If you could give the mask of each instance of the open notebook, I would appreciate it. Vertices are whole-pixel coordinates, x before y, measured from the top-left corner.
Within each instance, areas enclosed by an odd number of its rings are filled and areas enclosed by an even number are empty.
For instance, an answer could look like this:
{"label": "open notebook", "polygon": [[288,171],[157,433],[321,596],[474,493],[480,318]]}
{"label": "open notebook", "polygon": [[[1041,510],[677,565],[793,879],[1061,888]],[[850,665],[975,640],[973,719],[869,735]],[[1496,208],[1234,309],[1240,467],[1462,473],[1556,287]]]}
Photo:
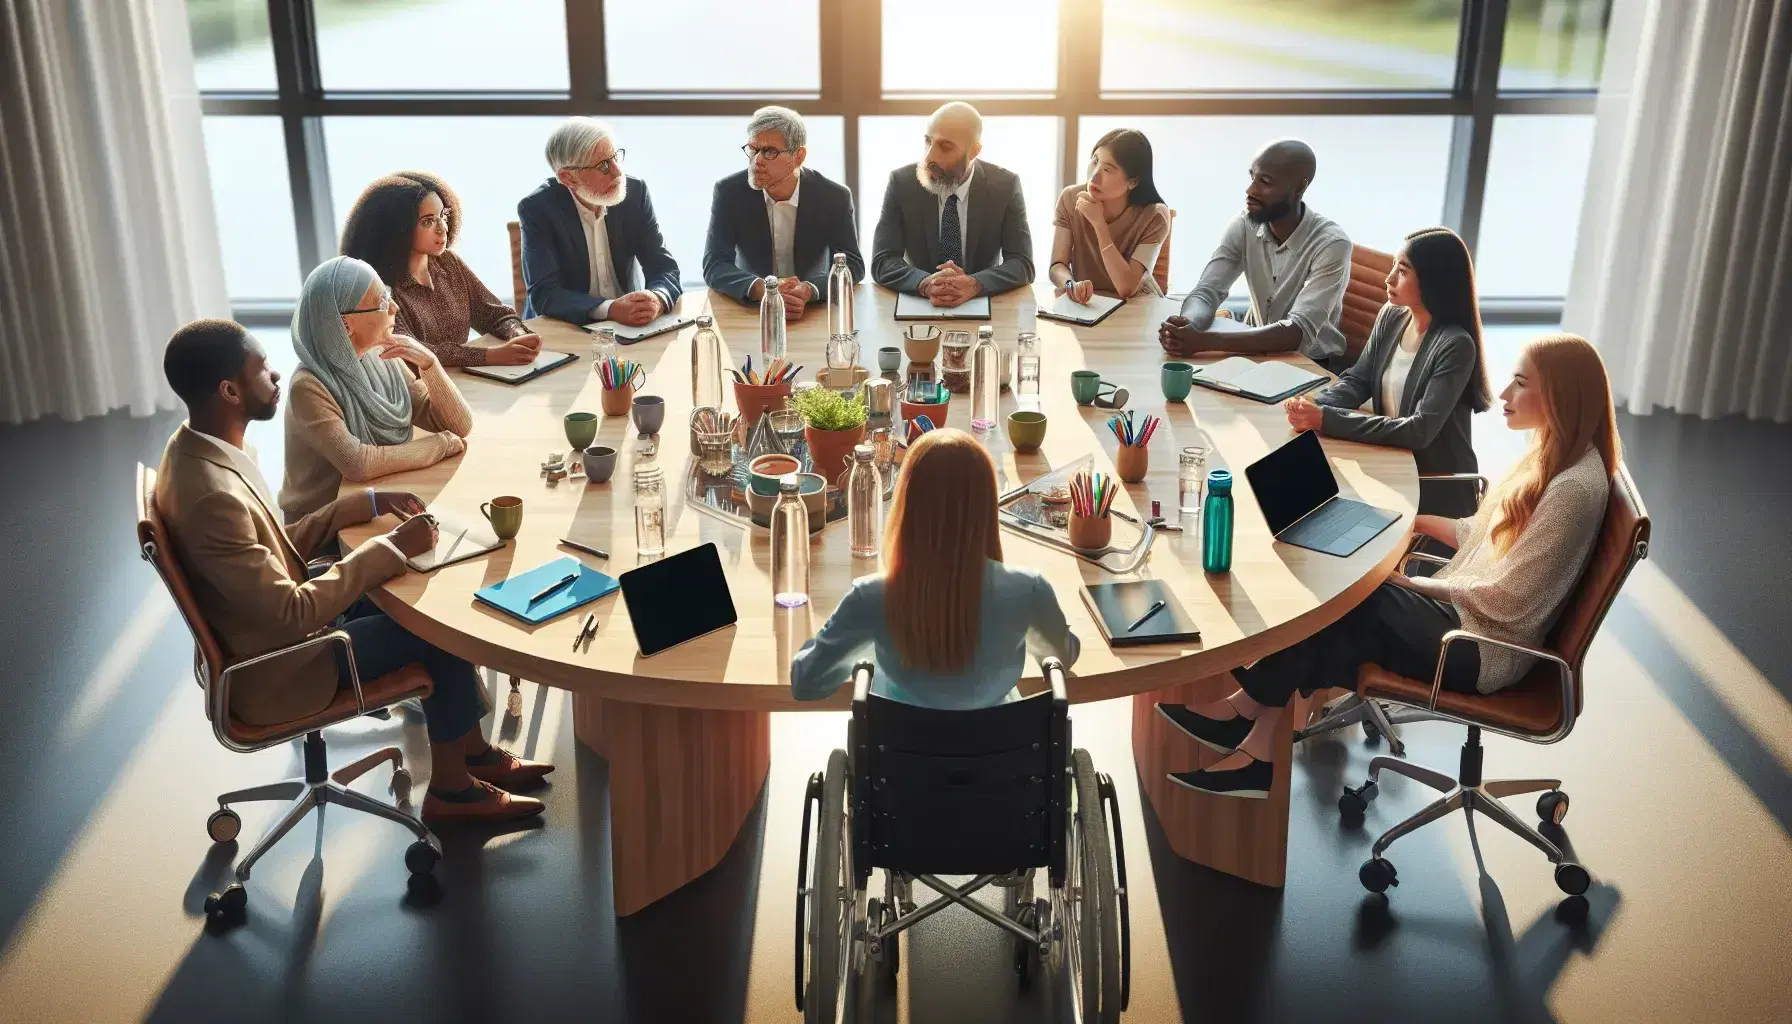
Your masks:
{"label": "open notebook", "polygon": [[1037,311],[1038,316],[1085,326],[1092,326],[1100,322],[1124,303],[1123,299],[1094,294],[1088,303],[1077,303],[1067,295],[1058,295],[1050,307],[1040,306]]}
{"label": "open notebook", "polygon": [[991,318],[990,298],[986,295],[979,295],[955,307],[935,307],[928,298],[919,295],[899,294],[896,304],[894,316],[896,320],[987,320]]}
{"label": "open notebook", "polygon": [[1214,363],[1198,367],[1193,374],[1193,383],[1265,403],[1276,403],[1324,384],[1330,379],[1327,375],[1303,369],[1290,363],[1270,360],[1258,362],[1243,356],[1231,356]]}
{"label": "open notebook", "polygon": [[438,527],[438,538],[435,547],[429,552],[407,559],[405,564],[414,571],[426,573],[443,566],[475,557],[502,547],[503,543],[482,517],[472,519],[466,518],[455,512],[435,506],[429,506],[428,511],[436,520]]}
{"label": "open notebook", "polygon": [[627,325],[609,319],[585,325],[585,330],[595,333],[599,329],[608,328],[614,330],[619,344],[632,344],[671,331],[678,330],[695,322],[694,318],[673,313],[667,313],[643,325],[637,326]]}

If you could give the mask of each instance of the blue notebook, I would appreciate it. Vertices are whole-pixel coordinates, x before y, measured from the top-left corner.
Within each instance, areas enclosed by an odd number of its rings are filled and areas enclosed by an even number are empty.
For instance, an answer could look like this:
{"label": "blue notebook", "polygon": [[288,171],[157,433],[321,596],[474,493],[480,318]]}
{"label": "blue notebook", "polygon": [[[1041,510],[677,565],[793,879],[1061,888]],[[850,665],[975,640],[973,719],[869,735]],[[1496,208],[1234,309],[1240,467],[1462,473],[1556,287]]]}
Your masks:
{"label": "blue notebook", "polygon": [[[574,557],[564,557],[477,591],[475,599],[532,625],[536,625],[602,597],[619,589],[619,582],[614,578],[585,566]],[[531,597],[567,574],[576,571],[580,573],[580,579],[538,601],[530,602]]]}

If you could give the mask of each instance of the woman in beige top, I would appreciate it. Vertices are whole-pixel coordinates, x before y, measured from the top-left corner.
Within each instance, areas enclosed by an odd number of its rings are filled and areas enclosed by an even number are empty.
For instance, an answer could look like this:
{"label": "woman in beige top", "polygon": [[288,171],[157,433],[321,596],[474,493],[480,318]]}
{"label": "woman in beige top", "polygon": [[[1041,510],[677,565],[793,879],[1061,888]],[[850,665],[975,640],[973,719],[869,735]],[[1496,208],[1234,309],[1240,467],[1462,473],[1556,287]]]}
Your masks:
{"label": "woman in beige top", "polygon": [[[1305,640],[1233,672],[1240,689],[1224,699],[1194,708],[1160,703],[1157,710],[1195,740],[1229,755],[1207,769],[1172,774],[1171,779],[1200,792],[1264,798],[1273,784],[1273,743],[1280,717],[1296,690],[1308,695],[1323,687],[1354,688],[1358,667],[1372,662],[1405,677],[1432,678],[1446,631],[1457,629],[1532,648],[1542,644],[1587,563],[1604,517],[1619,448],[1607,375],[1597,352],[1583,337],[1554,333],[1529,342],[1501,398],[1508,427],[1534,432],[1528,453],[1468,519],[1417,515],[1413,530],[1457,549],[1451,561],[1430,578],[1394,575],[1346,616]],[[1459,641],[1448,648],[1441,685],[1449,691],[1491,693],[1521,680],[1535,658],[1504,648]]]}
{"label": "woman in beige top", "polygon": [[413,338],[393,332],[396,304],[372,266],[355,258],[337,257],[320,264],[305,281],[293,320],[292,339],[300,362],[290,386],[285,425],[285,475],[278,501],[288,523],[335,500],[343,479],[362,481],[429,466],[461,452],[472,425],[471,411],[436,356]]}
{"label": "woman in beige top", "polygon": [[1102,136],[1091,152],[1089,181],[1063,189],[1054,214],[1055,234],[1049,275],[1057,294],[1068,294],[1075,302],[1086,303],[1096,293],[1123,298],[1141,294],[1163,294],[1152,274],[1169,233],[1170,212],[1155,186],[1152,175],[1152,150],[1144,134],[1132,129],[1117,129]]}

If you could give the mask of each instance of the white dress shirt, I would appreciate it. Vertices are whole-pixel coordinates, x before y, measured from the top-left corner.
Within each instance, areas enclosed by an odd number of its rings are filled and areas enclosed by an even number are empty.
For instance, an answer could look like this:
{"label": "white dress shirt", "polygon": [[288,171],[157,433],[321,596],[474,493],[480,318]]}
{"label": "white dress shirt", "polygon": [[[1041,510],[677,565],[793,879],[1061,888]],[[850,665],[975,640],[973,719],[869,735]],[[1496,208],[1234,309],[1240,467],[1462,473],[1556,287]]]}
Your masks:
{"label": "white dress shirt", "polygon": [[794,237],[799,203],[801,168],[795,171],[796,183],[788,200],[777,200],[767,191],[762,191],[767,211],[772,241],[773,257],[773,273],[781,279],[795,276]]}
{"label": "white dress shirt", "polygon": [[618,280],[608,244],[606,221],[607,207],[600,207],[594,211],[574,198],[574,206],[579,216],[587,244],[589,264],[589,279],[593,293],[606,297],[597,308],[595,315],[596,320],[607,320],[612,301],[624,293]]}
{"label": "white dress shirt", "polygon": [[[212,443],[224,453],[239,476],[247,482],[260,500],[268,513],[279,525],[280,517],[276,511],[278,507],[268,489],[253,451],[240,448],[221,438],[195,429],[188,422],[187,427],[194,434]],[[388,537],[383,535],[374,539],[385,546],[402,560],[406,557]],[[367,488],[371,508],[373,489]]]}

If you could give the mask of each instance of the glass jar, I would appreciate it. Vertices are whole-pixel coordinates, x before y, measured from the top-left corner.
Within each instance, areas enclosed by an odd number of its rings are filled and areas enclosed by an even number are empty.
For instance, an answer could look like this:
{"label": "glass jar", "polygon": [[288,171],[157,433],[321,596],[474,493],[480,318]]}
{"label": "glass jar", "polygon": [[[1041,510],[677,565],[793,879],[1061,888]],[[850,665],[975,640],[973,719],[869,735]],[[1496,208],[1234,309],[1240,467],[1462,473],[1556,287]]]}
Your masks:
{"label": "glass jar", "polygon": [[1182,515],[1200,515],[1203,487],[1207,472],[1208,449],[1200,446],[1185,446],[1180,449],[1178,460],[1178,512]]}
{"label": "glass jar", "polygon": [[1017,403],[1029,407],[1036,407],[1040,400],[1042,363],[1037,336],[1034,332],[1023,332],[1018,335],[1016,348],[1015,391]]}
{"label": "glass jar", "polygon": [[644,459],[637,462],[634,469],[634,498],[636,537],[636,552],[638,556],[655,557],[665,553],[665,514],[666,498],[663,472],[653,459]]}
{"label": "glass jar", "polygon": [[615,356],[617,349],[617,336],[613,328],[604,327],[593,330],[592,354],[594,365],[594,369]]}

